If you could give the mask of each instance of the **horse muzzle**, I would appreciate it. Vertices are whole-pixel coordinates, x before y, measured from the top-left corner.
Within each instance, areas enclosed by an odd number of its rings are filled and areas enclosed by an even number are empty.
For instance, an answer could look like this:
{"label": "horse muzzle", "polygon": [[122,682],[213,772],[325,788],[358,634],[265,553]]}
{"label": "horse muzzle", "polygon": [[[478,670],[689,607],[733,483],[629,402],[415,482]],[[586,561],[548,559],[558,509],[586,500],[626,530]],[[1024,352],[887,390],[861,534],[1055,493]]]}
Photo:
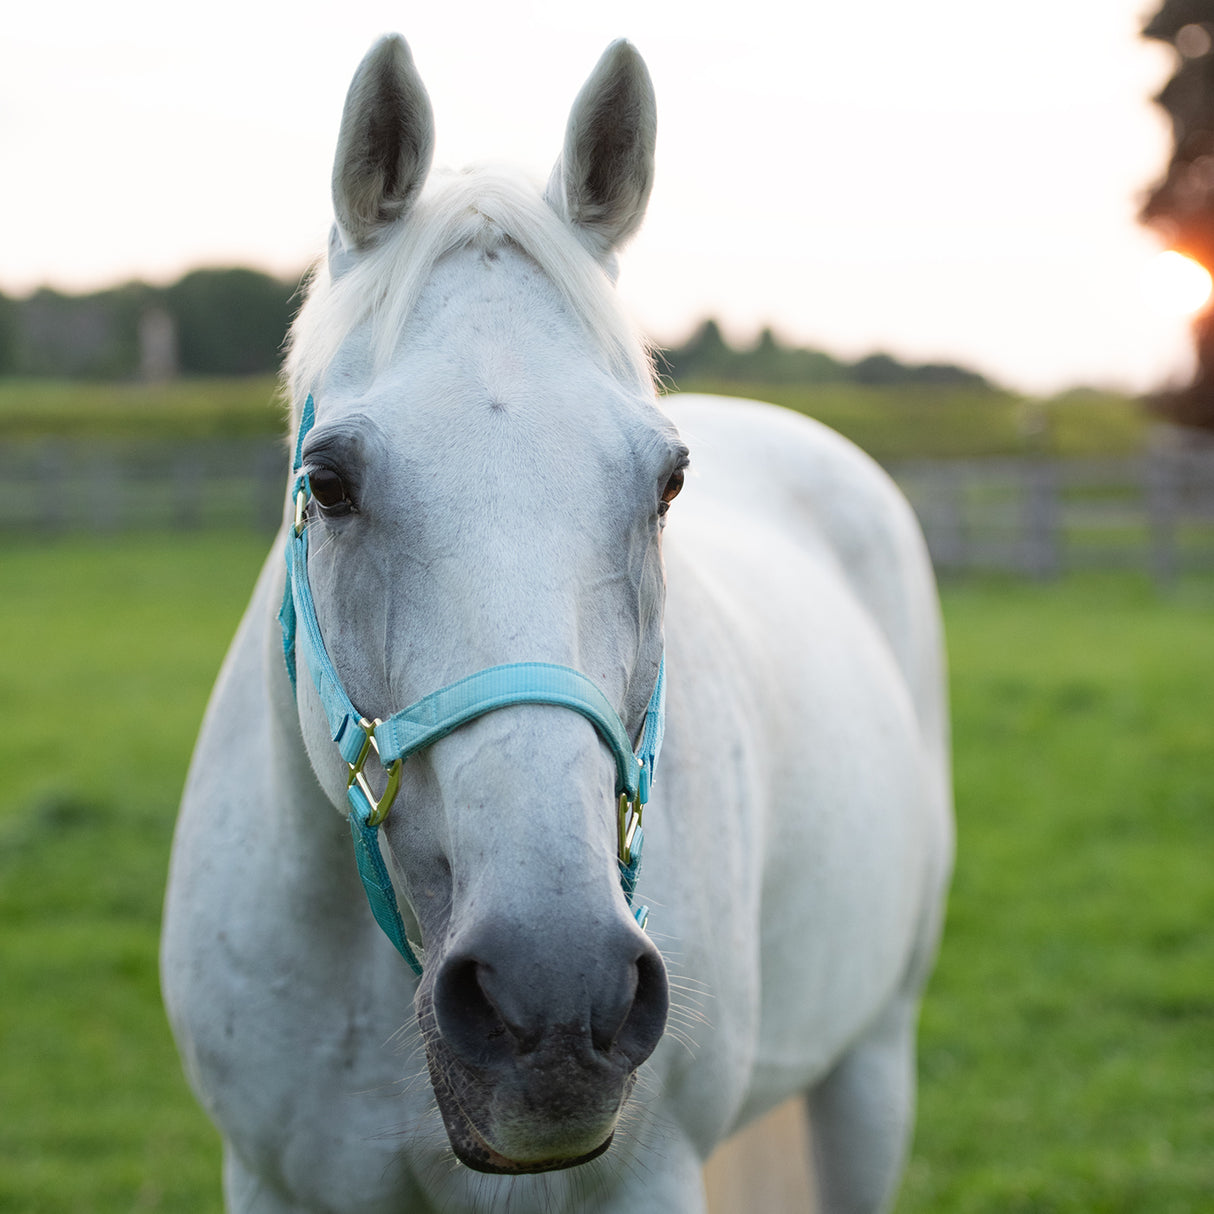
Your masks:
{"label": "horse muzzle", "polygon": [[534,935],[529,949],[526,934],[496,927],[463,933],[423,983],[417,1001],[431,1079],[453,1150],[465,1165],[484,1172],[523,1173],[555,1170],[585,1163],[608,1149],[619,1115],[635,1083],[636,1070],[652,1053],[664,1031],[669,1001],[666,971],[656,947],[631,921],[626,920],[576,950],[547,951],[543,935]]}

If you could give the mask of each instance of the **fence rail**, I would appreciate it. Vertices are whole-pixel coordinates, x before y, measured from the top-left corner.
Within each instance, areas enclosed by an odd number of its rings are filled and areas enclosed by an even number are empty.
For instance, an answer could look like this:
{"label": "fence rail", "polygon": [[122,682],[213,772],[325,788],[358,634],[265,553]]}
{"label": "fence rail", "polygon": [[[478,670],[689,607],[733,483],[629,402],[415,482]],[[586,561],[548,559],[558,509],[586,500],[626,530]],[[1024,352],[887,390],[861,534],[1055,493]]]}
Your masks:
{"label": "fence rail", "polygon": [[[936,567],[940,572],[1003,571],[1047,579],[1073,569],[1096,567],[1137,568],[1165,582],[1188,570],[1214,570],[1214,447],[1160,446],[1134,458],[1110,460],[1023,458],[902,462],[889,469],[919,514]],[[47,438],[0,445],[0,483],[5,488],[0,535],[235,527],[272,531],[283,511],[287,456],[277,440],[135,441]]]}

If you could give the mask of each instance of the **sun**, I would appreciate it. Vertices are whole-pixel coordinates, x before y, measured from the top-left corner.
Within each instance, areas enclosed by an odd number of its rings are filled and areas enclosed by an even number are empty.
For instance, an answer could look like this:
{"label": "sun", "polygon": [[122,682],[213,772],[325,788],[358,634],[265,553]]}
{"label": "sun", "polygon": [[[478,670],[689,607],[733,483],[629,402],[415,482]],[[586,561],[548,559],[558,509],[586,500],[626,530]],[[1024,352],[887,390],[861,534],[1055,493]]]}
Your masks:
{"label": "sun", "polygon": [[1174,250],[1160,252],[1149,264],[1145,285],[1149,300],[1154,310],[1167,315],[1180,316],[1190,315],[1202,309],[1210,299],[1213,282],[1209,271],[1197,261]]}

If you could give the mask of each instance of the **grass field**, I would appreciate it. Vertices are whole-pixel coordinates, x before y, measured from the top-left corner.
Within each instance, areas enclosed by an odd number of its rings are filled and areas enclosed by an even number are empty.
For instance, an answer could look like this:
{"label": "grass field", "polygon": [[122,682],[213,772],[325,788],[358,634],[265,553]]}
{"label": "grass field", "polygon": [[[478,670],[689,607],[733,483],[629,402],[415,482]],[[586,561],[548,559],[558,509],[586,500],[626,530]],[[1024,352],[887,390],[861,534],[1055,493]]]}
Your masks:
{"label": "grass field", "polygon": [[943,956],[924,1012],[920,1133],[902,1211],[1194,1213],[1214,1208],[1214,876],[1214,585],[1190,582],[1166,600],[1131,580],[1096,578],[1047,588],[1013,584],[946,587],[944,599],[951,655],[959,857]]}
{"label": "grass field", "polygon": [[[945,947],[923,1016],[920,1130],[899,1213],[1187,1214],[1214,1208],[1214,773],[1214,581],[1186,580],[1166,599],[1128,576],[1035,585],[977,583],[945,587],[954,697],[959,860]],[[160,1008],[156,971],[158,917],[175,805],[206,694],[263,554],[258,539],[211,535],[9,546],[0,551],[0,632],[6,639],[0,686],[0,1211],[27,1214],[217,1210],[218,1140],[187,1092]]]}

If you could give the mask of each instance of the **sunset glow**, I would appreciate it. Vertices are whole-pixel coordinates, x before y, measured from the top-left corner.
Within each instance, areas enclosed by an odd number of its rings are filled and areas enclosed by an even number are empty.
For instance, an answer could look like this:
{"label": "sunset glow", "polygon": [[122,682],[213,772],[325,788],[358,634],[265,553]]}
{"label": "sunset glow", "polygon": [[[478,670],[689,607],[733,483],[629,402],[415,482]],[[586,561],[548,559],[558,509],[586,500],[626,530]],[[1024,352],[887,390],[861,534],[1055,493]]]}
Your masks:
{"label": "sunset glow", "polygon": [[1161,252],[1151,263],[1147,276],[1146,287],[1152,306],[1160,313],[1180,316],[1193,314],[1205,306],[1211,296],[1212,284],[1211,274],[1200,263],[1174,250]]}

